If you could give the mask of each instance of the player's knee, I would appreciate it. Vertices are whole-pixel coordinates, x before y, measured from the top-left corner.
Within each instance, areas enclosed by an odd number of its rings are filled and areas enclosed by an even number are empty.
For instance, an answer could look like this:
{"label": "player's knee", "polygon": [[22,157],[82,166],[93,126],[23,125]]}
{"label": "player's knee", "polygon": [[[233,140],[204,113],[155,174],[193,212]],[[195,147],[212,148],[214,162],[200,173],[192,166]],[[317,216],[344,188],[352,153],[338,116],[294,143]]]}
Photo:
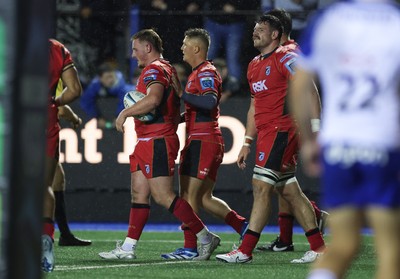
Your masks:
{"label": "player's knee", "polygon": [[168,195],[157,193],[152,193],[152,197],[156,203],[168,209],[170,206],[175,197],[175,195]]}
{"label": "player's knee", "polygon": [[258,180],[253,179],[253,193],[254,197],[259,196],[264,196],[262,197],[270,196],[272,195],[274,187],[273,186]]}

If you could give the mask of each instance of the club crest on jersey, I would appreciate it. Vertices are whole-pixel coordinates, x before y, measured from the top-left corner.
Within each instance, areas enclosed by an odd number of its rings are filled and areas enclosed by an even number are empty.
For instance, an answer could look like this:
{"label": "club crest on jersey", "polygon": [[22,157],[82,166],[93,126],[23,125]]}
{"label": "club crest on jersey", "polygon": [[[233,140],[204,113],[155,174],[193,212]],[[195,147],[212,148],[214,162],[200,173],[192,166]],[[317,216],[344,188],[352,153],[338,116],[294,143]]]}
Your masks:
{"label": "club crest on jersey", "polygon": [[202,90],[209,89],[209,88],[213,88],[214,86],[214,79],[211,77],[205,77],[200,79],[200,84],[202,88]]}
{"label": "club crest on jersey", "polygon": [[270,75],[271,67],[269,66],[267,66],[265,72],[265,73],[267,76]]}
{"label": "club crest on jersey", "polygon": [[263,152],[259,152],[258,160],[261,161],[263,161],[265,157],[265,153]]}
{"label": "club crest on jersey", "polygon": [[145,170],[148,175],[150,172],[150,165],[148,164],[145,165]]}

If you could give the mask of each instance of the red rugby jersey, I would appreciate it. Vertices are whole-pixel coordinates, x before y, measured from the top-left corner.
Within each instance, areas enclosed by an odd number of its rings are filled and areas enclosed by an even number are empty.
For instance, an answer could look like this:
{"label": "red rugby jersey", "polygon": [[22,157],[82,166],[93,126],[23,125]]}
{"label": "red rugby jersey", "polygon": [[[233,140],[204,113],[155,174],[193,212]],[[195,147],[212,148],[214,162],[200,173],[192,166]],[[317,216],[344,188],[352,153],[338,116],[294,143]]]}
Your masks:
{"label": "red rugby jersey", "polygon": [[193,69],[192,73],[189,75],[185,90],[189,94],[199,95],[214,94],[217,98],[217,106],[210,110],[202,109],[186,102],[185,103],[185,114],[186,130],[188,135],[196,133],[221,134],[221,131],[218,124],[218,119],[220,114],[219,107],[219,101],[221,97],[222,87],[222,79],[215,67],[210,61],[205,61]]}
{"label": "red rugby jersey", "polygon": [[255,122],[257,130],[273,125],[279,124],[284,125],[293,125],[292,120],[288,113],[286,102],[289,79],[294,72],[293,68],[297,56],[294,52],[290,52],[284,49],[278,48],[277,50],[265,55],[257,55],[249,64],[247,73],[247,77],[250,88],[252,98],[254,98],[255,112]]}
{"label": "red rugby jersey", "polygon": [[147,122],[143,122],[135,119],[135,130],[139,138],[150,137],[166,136],[175,134],[180,120],[180,100],[175,93],[175,91],[172,86],[172,74],[176,75],[176,71],[167,60],[157,59],[143,69],[138,81],[136,90],[147,95],[147,88],[155,83],[159,83],[163,85],[164,89],[164,94],[162,102],[156,109],[156,114],[154,120]]}
{"label": "red rugby jersey", "polygon": [[63,72],[64,71],[74,66],[72,58],[70,53],[66,47],[61,43],[51,38],[49,41],[49,98],[48,107],[49,113],[48,130],[58,123],[57,112],[57,108],[54,103],[53,99],[56,95],[57,86]]}

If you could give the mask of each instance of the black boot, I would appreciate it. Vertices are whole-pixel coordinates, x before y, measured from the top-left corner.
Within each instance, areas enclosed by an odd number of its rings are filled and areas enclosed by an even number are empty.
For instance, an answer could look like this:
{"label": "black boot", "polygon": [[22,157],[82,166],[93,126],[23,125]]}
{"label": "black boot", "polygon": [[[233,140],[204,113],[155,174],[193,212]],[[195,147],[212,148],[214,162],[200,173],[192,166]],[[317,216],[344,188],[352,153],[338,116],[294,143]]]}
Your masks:
{"label": "black boot", "polygon": [[92,244],[91,240],[86,240],[80,239],[76,237],[72,234],[66,235],[62,235],[61,233],[59,240],[59,246],[87,246]]}

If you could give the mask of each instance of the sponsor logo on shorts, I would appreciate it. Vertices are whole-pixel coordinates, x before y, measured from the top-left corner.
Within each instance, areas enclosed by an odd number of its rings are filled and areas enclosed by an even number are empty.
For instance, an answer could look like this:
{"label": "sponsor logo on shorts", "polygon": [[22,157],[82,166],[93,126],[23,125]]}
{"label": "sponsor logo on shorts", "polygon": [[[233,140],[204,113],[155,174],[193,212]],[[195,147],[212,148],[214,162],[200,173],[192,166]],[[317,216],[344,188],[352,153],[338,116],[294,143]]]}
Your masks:
{"label": "sponsor logo on shorts", "polygon": [[259,152],[258,160],[261,161],[263,161],[265,157],[265,153],[263,152]]}
{"label": "sponsor logo on shorts", "polygon": [[201,170],[199,171],[200,175],[205,176],[207,176],[209,172],[209,169],[208,168],[204,168],[204,170]]}
{"label": "sponsor logo on shorts", "polygon": [[145,165],[145,170],[148,175],[150,172],[150,165],[148,164]]}

